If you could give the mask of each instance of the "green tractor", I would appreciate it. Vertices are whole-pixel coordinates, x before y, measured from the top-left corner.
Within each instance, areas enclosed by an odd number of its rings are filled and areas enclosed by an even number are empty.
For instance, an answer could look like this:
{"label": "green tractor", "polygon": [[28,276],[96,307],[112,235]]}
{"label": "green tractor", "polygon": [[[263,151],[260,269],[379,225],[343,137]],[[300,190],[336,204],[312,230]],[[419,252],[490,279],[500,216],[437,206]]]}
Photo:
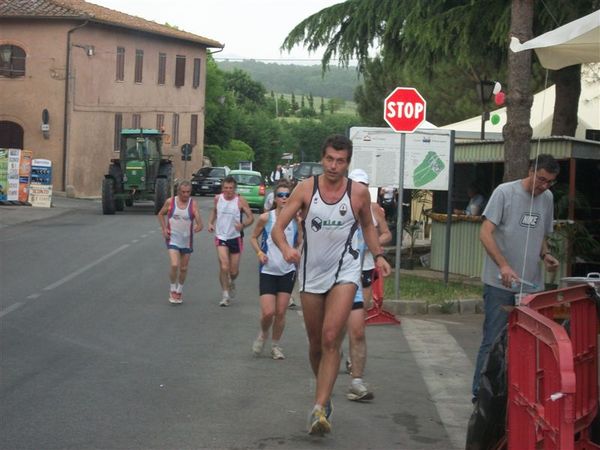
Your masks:
{"label": "green tractor", "polygon": [[159,212],[169,195],[173,172],[172,162],[169,157],[165,158],[162,152],[162,143],[163,135],[160,131],[153,129],[122,129],[121,134],[121,141],[119,159],[112,159],[108,171],[102,182],[102,208],[103,214],[115,214],[115,211],[123,211],[125,206],[133,206],[135,201],[144,200],[154,200],[154,214]]}

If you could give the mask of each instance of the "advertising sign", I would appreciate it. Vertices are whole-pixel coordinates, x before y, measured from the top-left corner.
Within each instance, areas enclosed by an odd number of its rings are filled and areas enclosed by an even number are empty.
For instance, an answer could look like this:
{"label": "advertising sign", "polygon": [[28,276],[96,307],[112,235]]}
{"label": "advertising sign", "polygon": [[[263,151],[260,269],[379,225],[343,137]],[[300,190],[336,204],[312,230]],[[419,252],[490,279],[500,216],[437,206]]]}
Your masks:
{"label": "advertising sign", "polygon": [[[449,130],[435,129],[419,130],[405,137],[403,188],[411,189],[448,190],[449,159],[451,140]],[[372,127],[352,127],[350,131],[350,138],[353,143],[353,155],[349,169],[360,168],[366,171],[369,176],[371,186],[393,186],[398,188],[400,176],[401,136],[388,128]]]}
{"label": "advertising sign", "polygon": [[29,187],[29,203],[34,207],[51,207],[52,191],[52,185],[47,185],[32,183]]}
{"label": "advertising sign", "polygon": [[19,168],[19,189],[18,200],[21,202],[28,202],[28,188],[30,181],[31,172],[32,164],[32,151],[28,150],[22,150],[20,159]]}
{"label": "advertising sign", "polygon": [[438,134],[435,132],[418,132],[406,136],[404,168],[404,188],[411,189],[420,189],[444,191],[448,190],[450,158],[450,135],[448,130],[442,130],[445,132]]}
{"label": "advertising sign", "polygon": [[19,195],[19,165],[21,149],[8,149],[8,180],[7,201],[18,201]]}
{"label": "advertising sign", "polygon": [[8,149],[0,149],[0,201],[7,201],[8,179]]}

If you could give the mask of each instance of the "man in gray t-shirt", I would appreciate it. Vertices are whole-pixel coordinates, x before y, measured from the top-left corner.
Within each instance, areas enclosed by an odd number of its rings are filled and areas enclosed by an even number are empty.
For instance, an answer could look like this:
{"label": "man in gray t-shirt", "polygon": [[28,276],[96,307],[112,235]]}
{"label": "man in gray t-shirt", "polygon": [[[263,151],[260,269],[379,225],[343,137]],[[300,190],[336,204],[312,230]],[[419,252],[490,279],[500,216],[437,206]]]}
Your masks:
{"label": "man in gray t-shirt", "polygon": [[[531,163],[528,176],[523,179],[499,185],[494,191],[483,213],[484,219],[480,233],[480,239],[486,251],[482,277],[484,288],[483,296],[485,317],[483,327],[483,336],[477,359],[472,389],[474,400],[478,395],[480,373],[492,343],[507,323],[508,315],[502,306],[514,304],[514,294],[520,291],[529,292],[541,290],[543,285],[542,261],[548,271],[555,271],[559,263],[548,251],[546,236],[552,232],[553,212],[553,194],[547,189],[554,184],[559,172],[558,164],[551,155],[540,155]],[[525,280],[521,287],[520,280]]]}

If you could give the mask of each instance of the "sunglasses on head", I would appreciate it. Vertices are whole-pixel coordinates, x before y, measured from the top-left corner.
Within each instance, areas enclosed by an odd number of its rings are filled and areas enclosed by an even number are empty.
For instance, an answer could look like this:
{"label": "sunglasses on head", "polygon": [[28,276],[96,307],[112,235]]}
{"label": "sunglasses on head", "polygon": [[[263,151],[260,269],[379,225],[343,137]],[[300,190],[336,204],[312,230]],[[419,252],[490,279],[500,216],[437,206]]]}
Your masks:
{"label": "sunglasses on head", "polygon": [[276,195],[277,197],[282,198],[287,198],[291,195],[290,194],[289,192],[278,192]]}

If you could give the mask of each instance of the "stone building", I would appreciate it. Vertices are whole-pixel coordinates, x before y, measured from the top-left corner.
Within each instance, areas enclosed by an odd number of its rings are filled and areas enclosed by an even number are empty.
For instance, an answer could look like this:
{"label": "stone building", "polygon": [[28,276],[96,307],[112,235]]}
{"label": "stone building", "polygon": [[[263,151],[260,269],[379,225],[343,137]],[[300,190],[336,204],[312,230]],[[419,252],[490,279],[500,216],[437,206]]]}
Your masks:
{"label": "stone building", "polygon": [[162,128],[170,137],[170,142],[164,151],[175,155],[176,175],[182,176],[181,145],[188,142],[194,146],[191,168],[202,166],[205,102],[206,58],[210,48],[223,48],[220,42],[79,0],[0,0],[0,148],[20,148],[32,150],[35,158],[44,158],[53,161],[53,189],[75,196],[93,196],[99,194],[102,179],[111,158],[118,156],[119,132],[122,128]]}

